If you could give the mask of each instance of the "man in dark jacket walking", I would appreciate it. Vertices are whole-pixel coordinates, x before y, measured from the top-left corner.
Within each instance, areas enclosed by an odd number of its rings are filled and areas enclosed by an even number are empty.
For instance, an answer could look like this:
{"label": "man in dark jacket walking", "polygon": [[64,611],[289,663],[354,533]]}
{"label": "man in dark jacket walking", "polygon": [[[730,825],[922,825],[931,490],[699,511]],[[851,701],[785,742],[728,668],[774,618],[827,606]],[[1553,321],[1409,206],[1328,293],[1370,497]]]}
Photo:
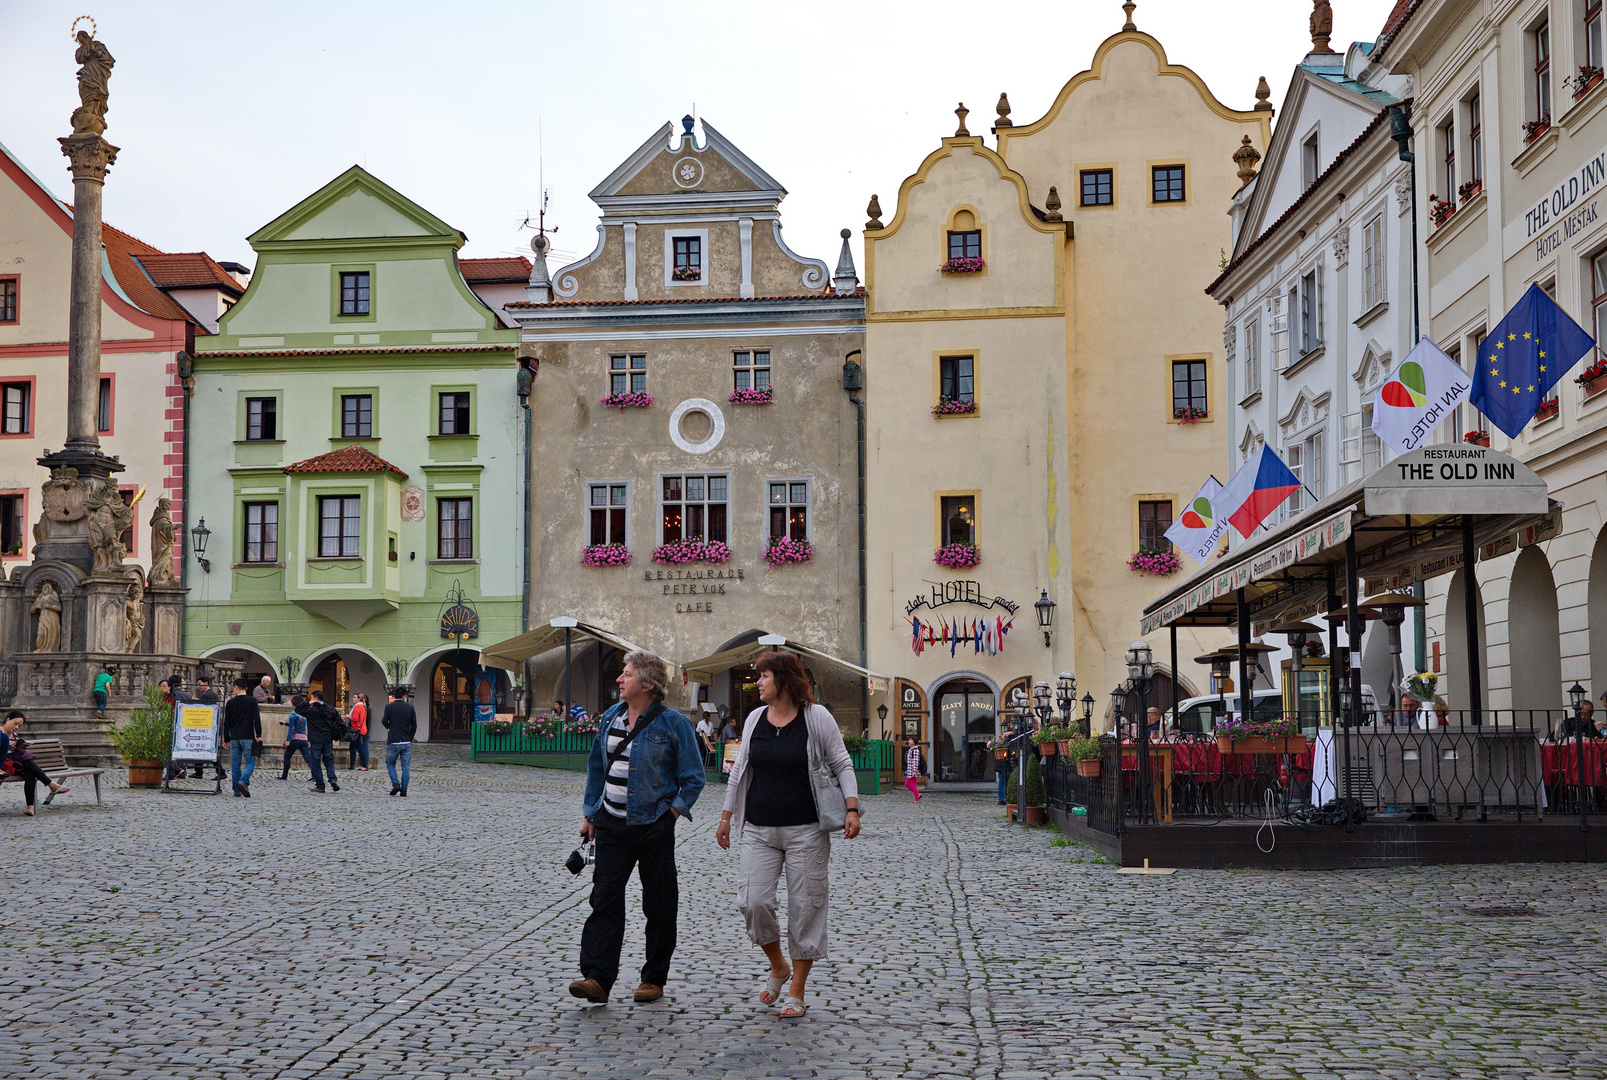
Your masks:
{"label": "man in dark jacket walking", "polygon": [[314,690],[309,696],[309,703],[305,711],[307,725],[313,784],[312,791],[321,793],[325,791],[325,773],[329,788],[336,792],[340,791],[335,772],[334,742],[345,737],[346,727],[337,710],[324,702],[322,691]]}
{"label": "man in dark jacket walking", "polygon": [[238,797],[250,798],[249,784],[256,765],[256,758],[252,752],[254,742],[261,739],[261,720],[257,702],[248,693],[249,683],[243,678],[235,679],[233,695],[225,705],[222,725],[224,745],[229,754],[234,794]]}
{"label": "man in dark jacket walking", "polygon": [[406,701],[406,687],[393,687],[389,693],[387,705],[382,718],[382,724],[387,730],[386,767],[393,785],[390,794],[406,797],[410,778],[411,744],[416,733],[417,721],[413,706]]}

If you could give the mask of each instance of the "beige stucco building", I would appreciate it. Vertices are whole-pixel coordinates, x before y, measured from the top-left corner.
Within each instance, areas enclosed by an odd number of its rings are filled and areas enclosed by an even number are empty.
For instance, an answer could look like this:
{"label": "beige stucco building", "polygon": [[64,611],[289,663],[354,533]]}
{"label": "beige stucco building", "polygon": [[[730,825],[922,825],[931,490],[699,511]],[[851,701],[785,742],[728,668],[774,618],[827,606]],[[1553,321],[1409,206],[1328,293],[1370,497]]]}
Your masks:
{"label": "beige stucco building", "polygon": [[[1421,266],[1419,292],[1424,332],[1465,364],[1486,357],[1485,336],[1533,283],[1537,284],[1598,341],[1607,330],[1607,209],[1601,186],[1607,175],[1607,86],[1602,83],[1603,22],[1600,7],[1562,0],[1494,5],[1456,0],[1396,5],[1373,57],[1415,81],[1412,121]],[[1458,430],[1489,429],[1490,444],[1535,468],[1564,509],[1549,527],[1483,547],[1475,573],[1483,659],[1484,708],[1561,709],[1575,680],[1598,696],[1607,688],[1607,436],[1607,380],[1575,381],[1603,357],[1599,348],[1586,355],[1554,388],[1555,399],[1513,440],[1465,406]],[[1426,581],[1429,666],[1446,675],[1447,698],[1454,710],[1471,707],[1464,636],[1466,572]],[[1455,207],[1436,211],[1431,196]]]}
{"label": "beige stucco building", "polygon": [[[531,625],[539,627],[555,617],[572,617],[682,664],[773,633],[852,663],[861,658],[856,408],[843,388],[844,363],[862,351],[864,305],[845,240],[835,275],[825,262],[795,254],[781,239],[782,186],[710,125],[685,117],[681,132],[666,123],[590,193],[602,212],[595,251],[549,276],[540,239],[527,301],[503,308],[521,328],[522,349],[538,366],[530,401],[533,439],[530,503]],[[590,640],[575,652],[573,698],[593,711],[613,701],[622,653]],[[676,681],[669,699],[680,706],[703,702],[739,715],[758,703],[751,669],[741,667],[718,674],[710,685]],[[815,664],[817,691],[848,731],[862,729],[862,682],[829,663]],[[532,662],[532,701],[540,709],[564,694],[562,649]],[[809,549],[806,562],[773,565],[765,555],[782,538]]]}
{"label": "beige stucco building", "polygon": [[[1014,125],[1001,95],[994,148],[962,123],[902,184],[888,221],[875,201],[866,228],[870,667],[895,677],[887,731],[917,731],[929,749],[934,780],[962,782],[992,778],[992,757],[981,748],[1013,687],[1071,672],[1096,701],[1095,728],[1108,716],[1109,691],[1126,677],[1125,652],[1137,634],[1139,612],[1164,582],[1127,564],[1140,547],[1164,546],[1160,535],[1207,476],[1227,477],[1217,420],[1224,402],[1221,314],[1202,290],[1215,274],[1230,231],[1223,209],[1239,185],[1232,156],[1244,137],[1263,151],[1270,133],[1271,110],[1236,111],[1221,104],[1192,70],[1169,63],[1161,43],[1129,24],[1098,47],[1089,68],[1071,78],[1037,121]],[[1204,680],[1188,659],[1222,642],[1186,629],[1180,636],[1181,693],[1194,692]],[[1001,639],[942,643],[942,628],[1014,625]],[[938,565],[935,550],[953,544],[974,545],[981,557],[974,568]],[[1057,605],[1047,645],[1033,609],[1042,596]],[[934,628],[939,640],[916,651],[914,619]],[[1151,643],[1169,679],[1168,641]],[[1165,678],[1149,700],[1170,701]]]}

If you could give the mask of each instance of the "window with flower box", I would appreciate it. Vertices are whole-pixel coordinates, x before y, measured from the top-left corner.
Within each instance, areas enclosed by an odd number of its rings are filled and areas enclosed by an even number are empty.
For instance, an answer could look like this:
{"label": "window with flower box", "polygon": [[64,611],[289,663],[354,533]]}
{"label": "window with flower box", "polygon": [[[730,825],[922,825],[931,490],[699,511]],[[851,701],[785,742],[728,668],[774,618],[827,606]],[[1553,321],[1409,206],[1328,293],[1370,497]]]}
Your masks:
{"label": "window with flower box", "polygon": [[647,388],[647,367],[645,354],[628,354],[626,355],[611,355],[609,359],[610,379],[610,395],[620,395],[630,393],[645,393]]}
{"label": "window with flower box", "polygon": [[967,494],[963,495],[942,496],[940,501],[941,537],[943,546],[957,545],[976,546],[977,534],[976,496]]}
{"label": "window with flower box", "polygon": [[661,544],[673,544],[685,540],[701,540],[707,543],[727,543],[728,501],[729,477],[722,474],[674,475],[661,477]]}
{"label": "window with flower box", "polygon": [[679,281],[701,281],[703,271],[702,258],[702,236],[675,236],[673,240],[673,279]]}
{"label": "window with flower box", "polygon": [[1172,402],[1174,419],[1189,417],[1202,418],[1207,415],[1208,408],[1206,375],[1207,365],[1206,360],[1178,360],[1171,363],[1172,381]]}
{"label": "window with flower box", "polygon": [[771,353],[767,350],[762,351],[738,351],[733,354],[734,389],[739,391],[744,390],[766,391],[771,389]]}
{"label": "window with flower box", "polygon": [[769,540],[791,539],[805,543],[809,538],[809,482],[805,480],[773,480],[767,482],[768,522],[767,536]]}
{"label": "window with flower box", "polygon": [[975,406],[975,358],[971,355],[952,355],[939,357],[939,403],[948,402]]}
{"label": "window with flower box", "polygon": [[589,532],[588,541],[590,546],[627,545],[628,484],[619,483],[596,483],[588,485]]}
{"label": "window with flower box", "polygon": [[1138,505],[1139,549],[1143,551],[1167,551],[1171,549],[1171,544],[1164,534],[1173,524],[1173,503],[1169,500],[1141,500]]}

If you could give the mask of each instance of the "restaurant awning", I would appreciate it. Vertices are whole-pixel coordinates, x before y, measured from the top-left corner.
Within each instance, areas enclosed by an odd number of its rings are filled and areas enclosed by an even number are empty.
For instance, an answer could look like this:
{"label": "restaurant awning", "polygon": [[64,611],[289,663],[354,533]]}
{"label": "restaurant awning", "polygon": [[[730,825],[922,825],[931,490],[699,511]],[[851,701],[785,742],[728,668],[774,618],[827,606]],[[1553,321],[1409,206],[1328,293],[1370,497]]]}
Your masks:
{"label": "restaurant awning", "polygon": [[589,639],[598,641],[625,652],[636,650],[638,646],[604,629],[576,620],[557,618],[517,636],[483,648],[481,654],[482,665],[518,673],[523,661],[564,644],[566,629],[570,631],[571,639]]}
{"label": "restaurant awning", "polygon": [[871,692],[885,691],[891,683],[888,677],[873,673],[853,663],[787,639],[776,640],[770,635],[762,635],[758,640],[683,664],[683,674],[686,679],[711,684],[714,676],[729,669],[750,664],[761,655],[775,647],[793,652],[803,657],[834,666],[870,681]]}
{"label": "restaurant awning", "polygon": [[[1467,530],[1470,525],[1477,558],[1493,558],[1520,546],[1548,539],[1560,531],[1561,505],[1545,495],[1543,481],[1519,462],[1489,449],[1444,447],[1413,451],[1328,497],[1300,516],[1259,535],[1203,567],[1147,605],[1140,620],[1141,636],[1170,625],[1231,627],[1237,625],[1239,589],[1243,591],[1251,623],[1259,635],[1275,620],[1302,619],[1323,610],[1330,592],[1345,595],[1347,542],[1353,539],[1362,595],[1452,573],[1463,565]],[[1422,494],[1401,489],[1402,466],[1422,468],[1415,460],[1431,451],[1443,454],[1478,452],[1477,465],[1512,479],[1487,485],[1495,491],[1485,495],[1472,487],[1448,492],[1430,483]],[[1397,510],[1418,505],[1437,512],[1368,514],[1369,496],[1375,507]],[[1468,512],[1443,512],[1460,500]]]}

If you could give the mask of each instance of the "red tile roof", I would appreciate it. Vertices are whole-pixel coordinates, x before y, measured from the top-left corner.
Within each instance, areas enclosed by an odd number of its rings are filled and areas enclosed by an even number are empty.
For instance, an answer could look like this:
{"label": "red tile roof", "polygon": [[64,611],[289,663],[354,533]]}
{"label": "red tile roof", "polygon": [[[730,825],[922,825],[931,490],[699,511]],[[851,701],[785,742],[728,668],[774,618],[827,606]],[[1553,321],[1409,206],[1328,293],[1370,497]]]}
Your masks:
{"label": "red tile roof", "polygon": [[403,470],[379,457],[363,446],[351,446],[336,450],[287,466],[283,471],[288,474],[295,473],[392,473],[404,479],[409,475]]}
{"label": "red tile roof", "polygon": [[459,259],[459,268],[466,282],[471,284],[508,283],[527,283],[532,269],[532,263],[525,257],[500,257],[496,258],[477,258]]}
{"label": "red tile roof", "polygon": [[178,288],[218,288],[230,291],[237,296],[244,291],[236,280],[206,252],[160,254],[153,253],[135,255],[136,260],[158,287],[165,289]]}
{"label": "red tile roof", "polygon": [[703,304],[737,302],[746,303],[809,300],[835,300],[865,297],[865,291],[862,286],[844,297],[832,291],[786,296],[746,297],[721,296],[717,297],[676,297],[635,301],[613,300],[573,301],[559,300],[546,303],[537,303],[526,301],[510,302],[503,306],[510,308],[521,308],[644,306],[663,304]]}
{"label": "red tile roof", "polygon": [[1381,63],[1383,54],[1393,42],[1394,38],[1421,5],[1421,0],[1397,0],[1387,18],[1384,27],[1379,36],[1377,47],[1369,58],[1376,63]]}
{"label": "red tile roof", "polygon": [[162,318],[181,320],[194,324],[201,333],[207,333],[183,307],[164,293],[136,262],[136,257],[166,254],[152,246],[106,223],[103,227],[103,242],[112,272],[119,286],[134,304],[149,314]]}
{"label": "red tile roof", "polygon": [[444,345],[389,347],[365,346],[349,346],[336,348],[213,350],[201,350],[196,353],[197,360],[209,357],[248,357],[321,356],[361,354],[429,354],[459,352],[512,351],[518,346],[513,342],[473,345]]}

